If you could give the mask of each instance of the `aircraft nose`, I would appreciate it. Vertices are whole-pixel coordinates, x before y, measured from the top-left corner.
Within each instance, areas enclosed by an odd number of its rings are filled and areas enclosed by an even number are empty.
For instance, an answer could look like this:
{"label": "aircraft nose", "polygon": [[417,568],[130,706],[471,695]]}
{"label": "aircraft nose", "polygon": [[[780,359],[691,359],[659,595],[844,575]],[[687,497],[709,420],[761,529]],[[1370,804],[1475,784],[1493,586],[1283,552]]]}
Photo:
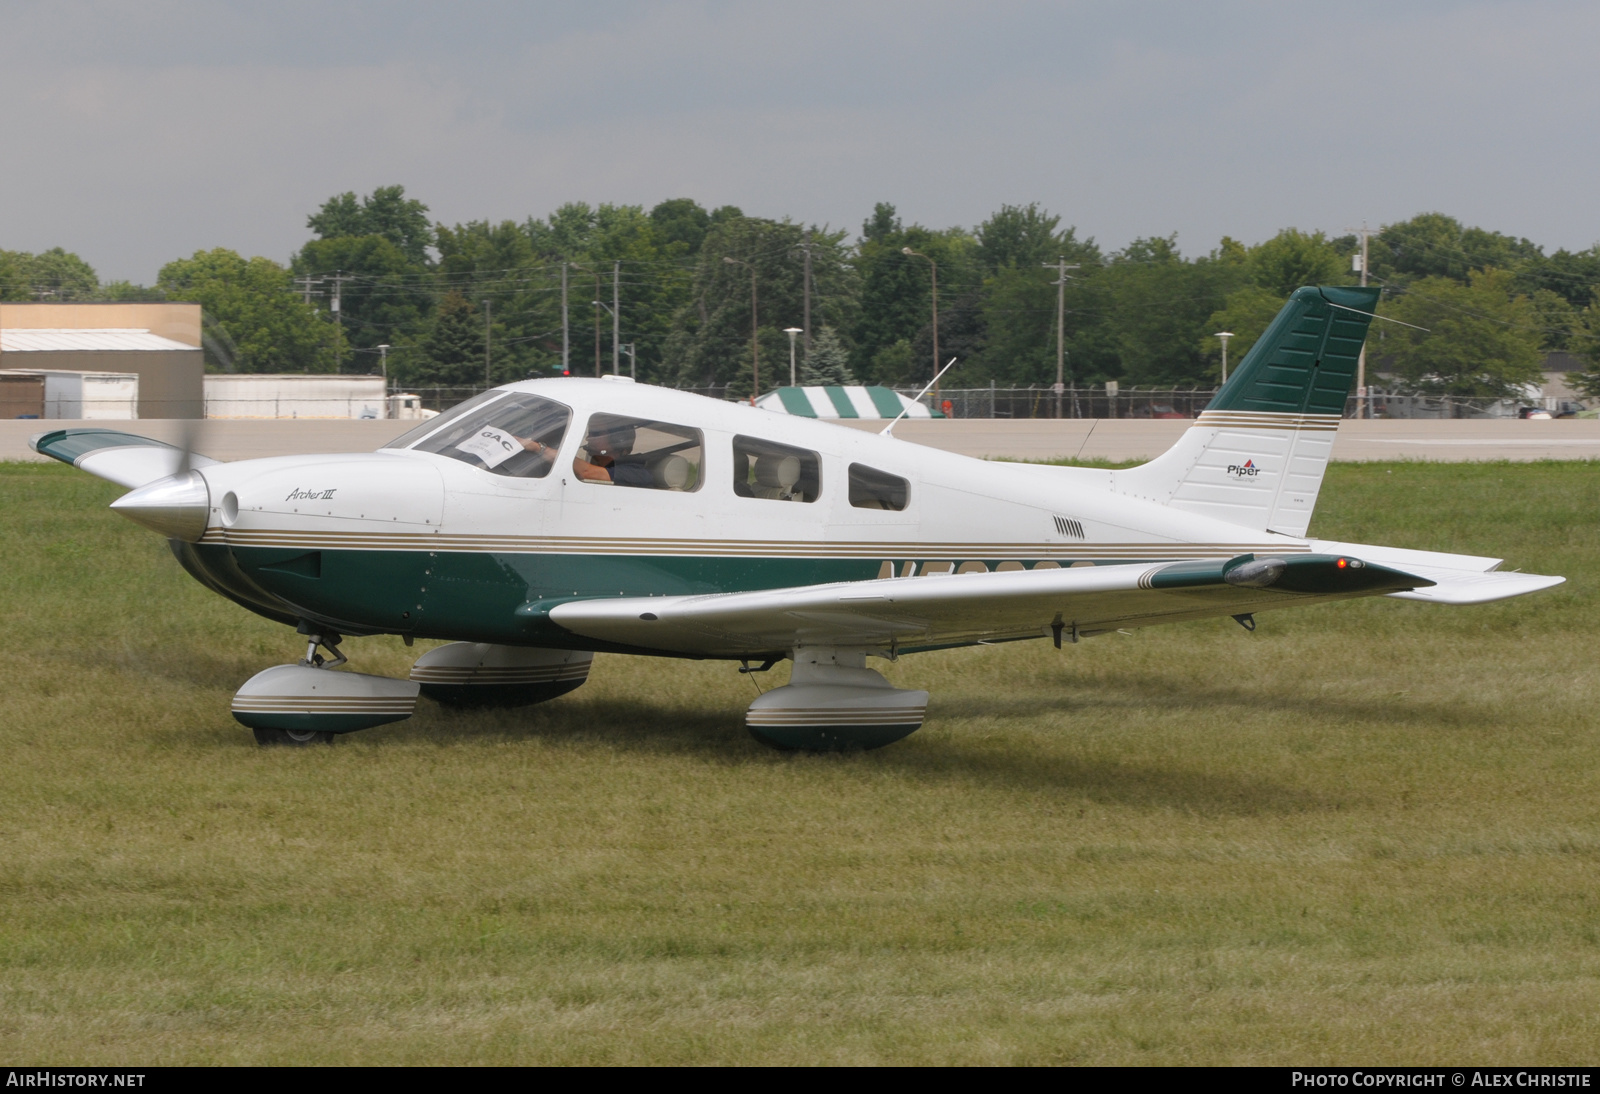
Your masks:
{"label": "aircraft nose", "polygon": [[111,503],[111,507],[130,519],[167,537],[193,543],[200,540],[207,526],[209,514],[209,494],[205,478],[196,470],[191,470],[146,484]]}

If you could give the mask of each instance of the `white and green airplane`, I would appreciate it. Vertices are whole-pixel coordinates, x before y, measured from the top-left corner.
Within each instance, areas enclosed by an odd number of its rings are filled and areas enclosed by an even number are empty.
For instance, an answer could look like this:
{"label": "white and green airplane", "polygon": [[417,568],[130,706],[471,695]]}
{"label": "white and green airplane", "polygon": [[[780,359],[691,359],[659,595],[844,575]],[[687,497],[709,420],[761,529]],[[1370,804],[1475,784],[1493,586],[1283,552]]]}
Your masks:
{"label": "white and green airplane", "polygon": [[[791,658],[791,680],[751,703],[746,725],[761,742],[788,749],[875,748],[906,736],[922,725],[929,693],[892,687],[867,661],[934,649],[1031,639],[1073,642],[1120,629],[1227,616],[1252,629],[1257,612],[1371,595],[1467,605],[1530,593],[1564,579],[1496,570],[1498,559],[1311,540],[1306,535],[1378,290],[1300,288],[1201,416],[1170,451],[1145,465],[1118,471],[981,461],[835,425],[609,378],[526,381],[484,392],[371,453],[280,457],[220,463],[151,439],[81,427],[36,436],[35,450],[132,489],[111,507],[168,538],[180,564],[207,588],[306,636],[306,659],[260,672],[235,695],[233,714],[264,743],[304,743],[409,717],[420,691],[450,705],[517,705],[551,699],[582,684],[596,651],[738,661],[753,672]],[[376,634],[449,641],[419,658],[406,681],[339,670],[341,636]]]}

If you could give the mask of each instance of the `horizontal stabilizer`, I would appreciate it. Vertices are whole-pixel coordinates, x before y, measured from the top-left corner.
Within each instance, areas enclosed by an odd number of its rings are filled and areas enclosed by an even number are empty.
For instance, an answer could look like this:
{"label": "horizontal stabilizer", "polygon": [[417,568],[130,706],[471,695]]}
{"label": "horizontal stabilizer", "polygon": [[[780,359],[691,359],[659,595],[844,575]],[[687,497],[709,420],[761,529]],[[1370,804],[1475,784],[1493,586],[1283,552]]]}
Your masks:
{"label": "horizontal stabilizer", "polygon": [[190,452],[186,458],[182,449],[165,442],[135,435],[97,428],[71,428],[41,433],[31,438],[30,445],[35,451],[122,486],[136,488],[174,474],[186,467],[203,467],[219,462]]}
{"label": "horizontal stabilizer", "polygon": [[1390,593],[1395,598],[1455,605],[1480,604],[1532,593],[1564,583],[1565,577],[1498,571],[1501,560],[1494,558],[1346,543],[1312,540],[1311,549],[1320,552],[1346,552],[1427,578],[1433,583],[1430,587]]}

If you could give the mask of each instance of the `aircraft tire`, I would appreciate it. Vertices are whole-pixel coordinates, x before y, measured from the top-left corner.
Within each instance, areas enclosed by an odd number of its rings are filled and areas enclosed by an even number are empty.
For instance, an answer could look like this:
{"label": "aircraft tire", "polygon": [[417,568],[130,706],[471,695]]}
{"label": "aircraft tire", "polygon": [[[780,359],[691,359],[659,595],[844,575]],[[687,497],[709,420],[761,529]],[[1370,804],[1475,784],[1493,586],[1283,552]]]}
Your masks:
{"label": "aircraft tire", "polygon": [[252,730],[259,746],[305,747],[315,744],[332,744],[336,734],[328,731],[291,730],[272,728],[256,728]]}

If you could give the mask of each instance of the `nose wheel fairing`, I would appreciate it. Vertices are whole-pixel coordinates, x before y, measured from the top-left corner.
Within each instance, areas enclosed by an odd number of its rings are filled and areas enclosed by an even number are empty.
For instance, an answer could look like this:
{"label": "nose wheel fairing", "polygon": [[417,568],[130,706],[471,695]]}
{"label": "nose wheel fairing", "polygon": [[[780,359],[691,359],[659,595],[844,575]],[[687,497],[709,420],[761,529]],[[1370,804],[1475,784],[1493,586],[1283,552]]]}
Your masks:
{"label": "nose wheel fairing", "polygon": [[252,730],[280,731],[294,733],[347,733],[408,719],[414,712],[418,689],[417,683],[358,673],[333,671],[313,664],[278,665],[256,674],[239,689],[232,702],[232,712],[236,720]]}

